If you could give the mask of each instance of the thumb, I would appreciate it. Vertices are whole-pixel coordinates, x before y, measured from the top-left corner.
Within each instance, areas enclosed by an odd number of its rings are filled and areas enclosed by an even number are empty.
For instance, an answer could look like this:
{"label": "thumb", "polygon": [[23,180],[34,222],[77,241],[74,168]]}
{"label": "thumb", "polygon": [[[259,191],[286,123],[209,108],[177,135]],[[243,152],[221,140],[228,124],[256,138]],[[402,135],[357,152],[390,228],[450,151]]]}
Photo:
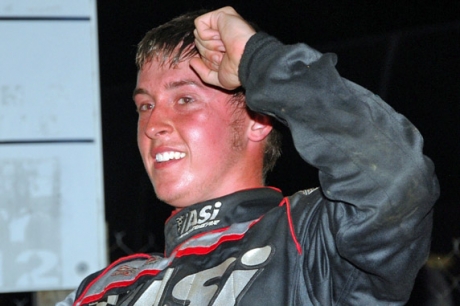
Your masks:
{"label": "thumb", "polygon": [[192,69],[197,73],[201,80],[205,83],[223,88],[222,83],[221,85],[218,78],[218,74],[217,72],[212,70],[206,66],[206,65],[200,57],[194,57],[192,58],[191,58],[189,63]]}

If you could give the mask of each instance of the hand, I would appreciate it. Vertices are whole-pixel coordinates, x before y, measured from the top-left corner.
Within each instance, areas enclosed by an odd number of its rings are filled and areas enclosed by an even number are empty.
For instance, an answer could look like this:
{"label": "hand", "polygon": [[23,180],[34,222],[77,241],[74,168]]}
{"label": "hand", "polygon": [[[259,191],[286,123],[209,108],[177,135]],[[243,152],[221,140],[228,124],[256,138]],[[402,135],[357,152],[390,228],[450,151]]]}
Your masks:
{"label": "hand", "polygon": [[225,7],[218,10],[210,12],[199,17],[195,21],[195,44],[201,56],[191,59],[190,64],[204,82],[230,90],[237,88],[241,85],[238,75],[238,67],[246,44],[250,37],[255,34],[255,30],[231,7]]}

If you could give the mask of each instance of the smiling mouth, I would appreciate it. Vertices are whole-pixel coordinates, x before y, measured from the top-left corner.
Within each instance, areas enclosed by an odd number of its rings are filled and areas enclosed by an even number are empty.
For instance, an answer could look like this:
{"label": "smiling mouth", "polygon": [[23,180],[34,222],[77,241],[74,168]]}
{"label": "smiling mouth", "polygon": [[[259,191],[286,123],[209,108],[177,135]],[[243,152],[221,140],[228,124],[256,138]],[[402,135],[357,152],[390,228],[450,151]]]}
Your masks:
{"label": "smiling mouth", "polygon": [[165,152],[156,154],[155,158],[156,162],[166,162],[172,160],[178,160],[184,158],[186,154],[182,152],[178,152],[170,151],[169,152]]}

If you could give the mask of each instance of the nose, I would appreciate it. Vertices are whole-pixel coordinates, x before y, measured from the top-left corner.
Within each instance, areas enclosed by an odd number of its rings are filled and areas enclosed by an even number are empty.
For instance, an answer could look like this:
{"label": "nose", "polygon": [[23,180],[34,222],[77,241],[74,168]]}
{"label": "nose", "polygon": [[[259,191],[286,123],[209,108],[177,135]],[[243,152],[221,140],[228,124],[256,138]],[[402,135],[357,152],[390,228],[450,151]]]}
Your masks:
{"label": "nose", "polygon": [[152,138],[156,138],[163,137],[170,134],[173,130],[172,119],[170,111],[165,107],[157,105],[150,113],[146,123],[144,131],[147,137]]}

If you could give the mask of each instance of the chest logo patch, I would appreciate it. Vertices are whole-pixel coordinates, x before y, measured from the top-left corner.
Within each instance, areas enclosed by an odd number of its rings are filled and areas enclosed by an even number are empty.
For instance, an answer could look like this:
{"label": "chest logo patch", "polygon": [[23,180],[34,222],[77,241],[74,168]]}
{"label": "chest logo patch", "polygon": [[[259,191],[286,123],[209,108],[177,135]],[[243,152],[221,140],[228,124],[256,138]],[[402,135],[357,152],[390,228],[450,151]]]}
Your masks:
{"label": "chest logo patch", "polygon": [[[161,305],[160,301],[167,302],[168,306],[173,300],[175,305],[202,306],[221,306],[234,305],[239,296],[249,285],[254,277],[257,277],[259,271],[269,263],[272,250],[271,245],[247,251],[244,255],[239,258],[231,257],[215,267],[192,274],[185,277],[175,283],[171,280],[175,268],[168,268],[163,280],[154,281],[144,292],[134,304],[135,306],[146,305],[148,300],[148,305],[158,306]],[[173,286],[172,297],[163,297],[165,290],[168,286]]]}
{"label": "chest logo patch", "polygon": [[199,210],[195,209],[188,212],[186,214],[176,218],[177,229],[179,237],[182,237],[186,235],[195,230],[211,226],[216,225],[221,221],[217,218],[219,214],[220,208],[223,204],[221,202],[217,202],[212,205],[207,205],[203,207]]}

